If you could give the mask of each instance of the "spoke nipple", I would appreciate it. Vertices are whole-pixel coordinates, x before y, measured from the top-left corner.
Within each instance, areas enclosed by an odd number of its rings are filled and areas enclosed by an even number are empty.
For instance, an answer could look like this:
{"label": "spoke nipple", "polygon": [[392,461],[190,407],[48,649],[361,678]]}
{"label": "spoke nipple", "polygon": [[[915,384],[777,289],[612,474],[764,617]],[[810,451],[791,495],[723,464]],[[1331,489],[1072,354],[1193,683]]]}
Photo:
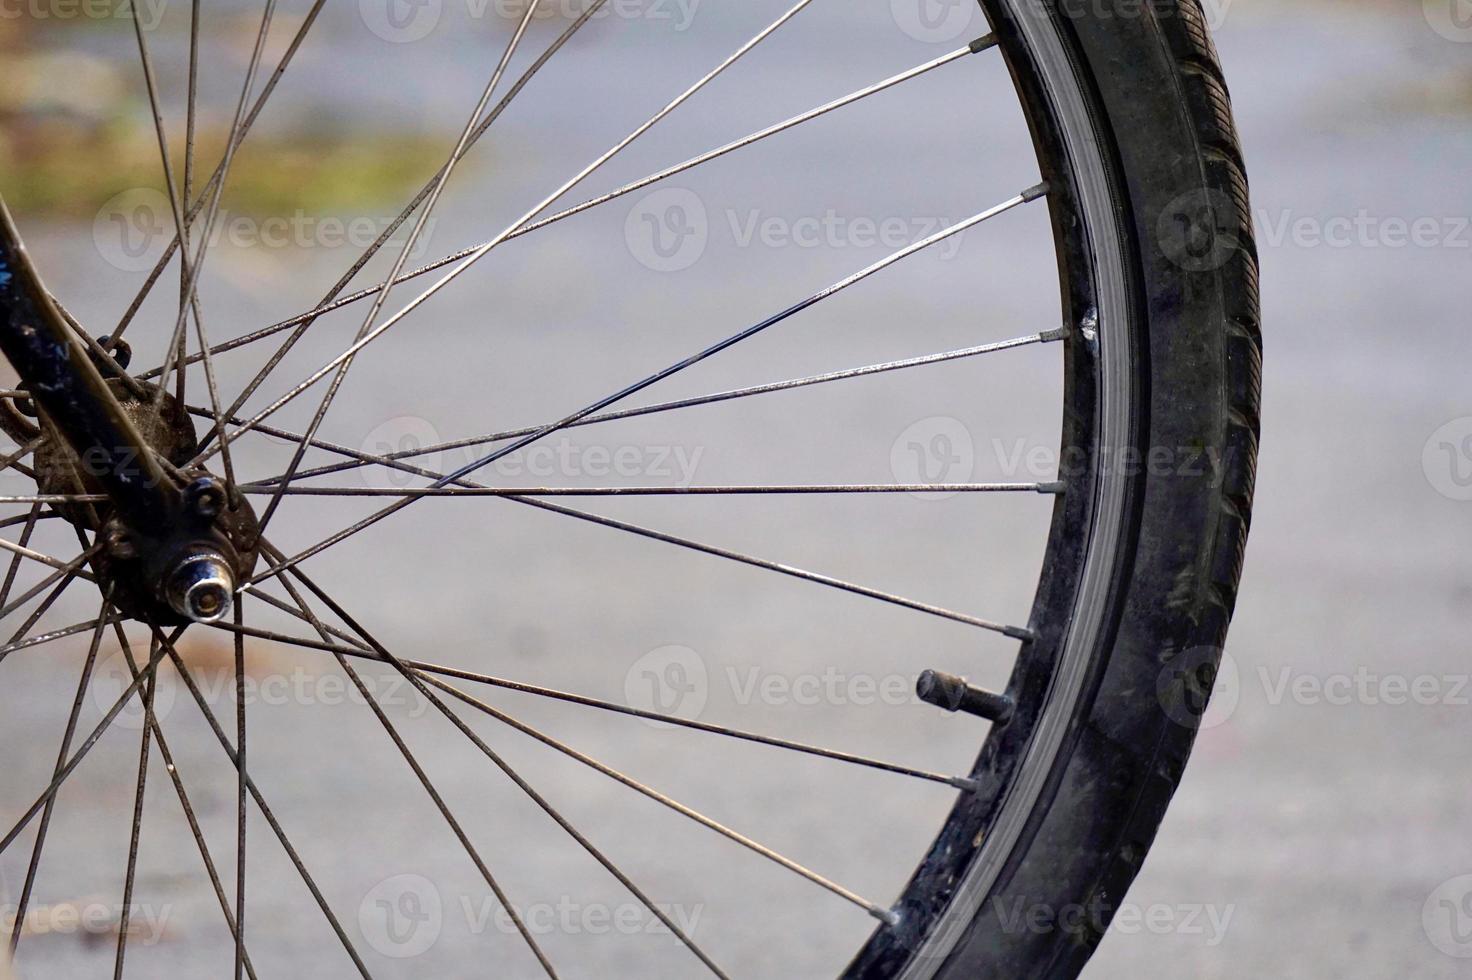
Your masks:
{"label": "spoke nipple", "polygon": [[1021,196],[1024,202],[1032,202],[1046,195],[1049,191],[1050,187],[1047,181],[1044,181],[1024,191]]}
{"label": "spoke nipple", "polygon": [[919,676],[916,686],[916,694],[921,700],[952,712],[960,711],[985,718],[999,725],[1005,725],[1011,718],[1015,709],[1015,702],[1009,697],[984,690],[969,684],[966,679],[934,670],[926,670]]}
{"label": "spoke nipple", "polygon": [[896,909],[886,909],[875,905],[868,909],[870,915],[884,923],[891,928],[897,928],[901,921],[901,915]]}
{"label": "spoke nipple", "polygon": [[966,792],[976,792],[979,788],[979,783],[975,779],[968,777],[956,776],[949,779],[949,784],[956,788]]}
{"label": "spoke nipple", "polygon": [[995,34],[988,34],[972,41],[968,46],[971,53],[979,53],[988,49],[996,45],[998,40]]}
{"label": "spoke nipple", "polygon": [[193,622],[209,624],[220,621],[231,612],[234,588],[233,575],[229,567],[219,555],[202,554],[190,557],[181,562],[170,576],[168,583],[168,600],[175,611]]}
{"label": "spoke nipple", "polygon": [[1037,488],[1037,492],[1041,494],[1062,494],[1066,492],[1066,483],[1060,481],[1040,483]]}

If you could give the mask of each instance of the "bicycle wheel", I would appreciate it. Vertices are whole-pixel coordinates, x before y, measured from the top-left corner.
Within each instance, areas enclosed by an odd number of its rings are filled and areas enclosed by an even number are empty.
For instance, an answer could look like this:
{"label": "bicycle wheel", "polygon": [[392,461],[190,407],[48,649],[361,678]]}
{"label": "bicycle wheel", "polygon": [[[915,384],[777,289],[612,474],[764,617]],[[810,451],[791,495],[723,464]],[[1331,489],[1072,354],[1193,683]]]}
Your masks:
{"label": "bicycle wheel", "polygon": [[[821,969],[805,950],[741,949],[669,910],[640,876],[677,886],[683,865],[651,841],[653,869],[628,867],[624,837],[573,818],[552,767],[531,771],[511,735],[617,785],[730,847],[706,873],[745,851],[871,925],[826,968],[850,977],[1076,976],[1100,941],[1161,824],[1213,685],[1242,567],[1255,472],[1261,357],[1256,271],[1245,176],[1224,82],[1198,0],[1073,6],[1053,0],[985,0],[940,11],[894,0],[893,23],[924,44],[962,37],[943,54],[569,207],[563,198],[752,52],[820,11],[824,0],[789,5],[712,70],[493,236],[417,268],[411,260],[455,174],[502,113],[577,49],[604,2],[581,6],[539,47],[538,1],[520,6],[470,118],[422,189],[308,311],[212,344],[198,295],[237,155],[324,5],[317,0],[269,72],[274,2],[262,16],[216,170],[201,182],[193,174],[199,6],[192,11],[187,49],[189,159],[179,181],[163,153],[165,249],[130,267],[143,285],[117,325],[101,330],[48,295],[9,215],[0,249],[0,345],[22,378],[0,411],[0,426],[20,444],[0,462],[23,486],[5,500],[19,534],[0,598],[0,617],[26,615],[0,653],[21,672],[67,636],[89,640],[76,689],[50,705],[63,741],[36,794],[18,787],[0,857],[19,886],[10,949],[53,972],[61,962],[22,945],[60,792],[133,702],[142,703],[132,808],[111,814],[129,829],[113,969],[121,976],[133,926],[150,757],[162,758],[208,883],[237,976],[326,969],[365,976],[494,965],[498,975],[740,973],[803,976]],[[513,400],[553,421],[444,439],[434,430],[355,448],[324,430],[349,371],[449,292],[519,239],[720,161],[914,83],[927,84],[940,129],[984,97],[965,71],[982,57],[1002,59],[1036,167],[1025,183],[967,219],[937,223],[798,300],[705,344],[661,338],[659,360],[601,395],[543,408],[543,379],[503,380]],[[410,595],[417,572],[395,549],[450,554],[479,532],[414,526],[422,541],[383,536],[434,506],[533,511],[806,589],[940,623],[955,651],[974,651],[976,635],[1012,652],[992,688],[896,655],[939,763],[699,719],[679,703],[525,680],[429,662],[462,620],[530,580],[560,583],[602,553],[529,546],[510,567],[462,563],[433,594],[445,607],[403,637],[388,593],[369,582],[398,570]],[[562,485],[508,485],[487,475],[566,432],[765,396],[979,359],[1022,348],[1059,352],[1061,410],[1054,471],[1026,481],[951,480],[950,464],[895,482],[578,486],[564,464]],[[908,493],[987,501],[1007,493],[1049,506],[1028,614],[1000,619],[796,565],[580,504],[704,497],[893,501]],[[1043,209],[1062,320],[1011,339],[972,337],[966,346],[627,407],[630,400],[842,295],[851,296],[1007,214]],[[457,955],[415,925],[447,914],[421,825],[393,822],[394,804],[327,775],[298,818],[320,822],[332,787],[390,825],[381,844],[397,844],[397,891],[357,884],[385,863],[320,831],[299,847],[268,803],[257,758],[277,732],[248,717],[252,643],[336,663],[386,755],[403,762],[474,888],[486,894],[517,944],[478,937]],[[776,786],[780,817],[757,835],[643,782],[611,763],[484,697],[505,690],[538,704],[652,721],[660,759],[707,737],[921,786],[947,796],[904,805],[923,848],[851,852],[840,874],[791,853],[841,828],[871,845],[893,839],[858,808],[825,811],[818,768]],[[506,849],[460,789],[468,770],[439,771],[366,671],[384,670],[491,776],[504,777],[571,851],[592,861],[642,919],[678,940],[650,967],[632,946],[589,961],[588,926],[543,928],[503,871],[564,861],[537,845]],[[235,847],[233,866],[216,857],[166,737],[159,699],[166,677],[181,681],[208,726],[195,732],[229,770],[236,806],[213,818]],[[700,196],[680,191],[624,223],[626,242],[648,270],[687,270],[712,230]],[[617,623],[635,607],[670,618],[665,588],[697,593],[704,581],[682,564],[669,584],[591,582]],[[181,637],[224,635],[235,732],[217,717]],[[380,400],[411,373],[445,378],[441,399],[468,398],[448,377],[483,360],[472,337],[462,356],[446,358],[428,346],[404,349]],[[321,917],[311,953],[261,855],[273,837]],[[152,337],[132,326],[173,256],[181,256],[179,301]],[[80,723],[105,640],[121,651],[123,670],[92,728]],[[157,144],[170,146],[149,34],[135,10],[132,19]],[[745,600],[776,616],[787,602],[740,593],[701,608],[760,638]],[[706,308],[667,287],[666,313],[713,316],[751,291],[741,269]],[[573,357],[548,329],[500,339],[544,364]],[[517,265],[508,279],[550,310],[575,279],[539,283]],[[429,30],[416,12],[366,24],[388,40],[418,40]],[[936,634],[887,622],[875,646],[898,650],[934,643]],[[52,759],[29,720],[48,698],[28,696],[14,741]],[[318,565],[373,596],[366,613],[303,566]],[[665,685],[687,691],[687,654],[655,657]],[[895,732],[916,715],[859,713],[857,726]],[[236,378],[228,358],[266,346],[273,354]],[[92,619],[54,624],[91,587]],[[933,426],[918,436],[949,461],[955,447]],[[156,348],[158,366],[137,371],[129,343]],[[921,282],[905,282],[907,315],[926,310]],[[406,302],[397,285],[449,268]],[[830,631],[844,637],[846,607],[822,606]],[[204,952],[190,948],[170,969],[198,973]],[[758,919],[750,893],[725,924]],[[286,376],[292,353],[313,358],[310,373]],[[616,340],[592,358],[624,365]],[[957,751],[976,758],[967,772],[947,767]],[[69,538],[83,547],[72,559],[53,558]],[[807,914],[773,901],[773,918]]]}

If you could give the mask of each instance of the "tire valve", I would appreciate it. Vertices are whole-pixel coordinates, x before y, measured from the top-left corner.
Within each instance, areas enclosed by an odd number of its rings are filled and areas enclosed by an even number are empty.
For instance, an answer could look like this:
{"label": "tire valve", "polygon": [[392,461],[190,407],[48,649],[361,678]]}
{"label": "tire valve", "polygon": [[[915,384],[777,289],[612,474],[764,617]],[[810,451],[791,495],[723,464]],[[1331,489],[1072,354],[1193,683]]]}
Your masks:
{"label": "tire valve", "polygon": [[1011,718],[1015,709],[1015,702],[1009,697],[984,690],[969,684],[966,679],[934,670],[926,670],[917,678],[916,689],[917,696],[925,702],[952,712],[961,711],[987,719],[998,725],[1005,725]]}

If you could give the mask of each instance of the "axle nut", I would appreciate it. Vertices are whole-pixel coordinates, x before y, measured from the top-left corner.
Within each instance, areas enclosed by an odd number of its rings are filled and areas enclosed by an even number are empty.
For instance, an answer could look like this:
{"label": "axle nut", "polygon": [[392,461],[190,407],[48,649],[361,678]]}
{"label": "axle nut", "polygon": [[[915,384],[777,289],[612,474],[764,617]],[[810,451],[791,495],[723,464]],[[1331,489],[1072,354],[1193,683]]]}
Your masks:
{"label": "axle nut", "polygon": [[179,563],[167,579],[167,594],[170,605],[180,615],[196,623],[215,623],[228,616],[233,605],[234,576],[229,566],[221,556],[212,554],[199,554],[188,557]]}

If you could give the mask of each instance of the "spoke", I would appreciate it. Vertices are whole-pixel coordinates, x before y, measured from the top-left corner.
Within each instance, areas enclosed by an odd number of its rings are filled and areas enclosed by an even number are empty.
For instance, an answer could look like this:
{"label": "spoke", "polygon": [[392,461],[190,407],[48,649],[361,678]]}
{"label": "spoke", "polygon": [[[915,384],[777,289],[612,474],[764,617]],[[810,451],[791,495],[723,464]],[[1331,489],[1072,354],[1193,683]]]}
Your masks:
{"label": "spoke", "polygon": [[18,556],[27,558],[63,572],[75,573],[79,577],[89,580],[94,580],[94,576],[90,573],[80,570],[80,560],[68,563],[0,537],[0,549],[9,551]]}
{"label": "spoke", "polygon": [[0,456],[0,471],[10,468],[22,469],[19,461],[40,447],[45,441],[45,436],[38,436],[8,455]]}
{"label": "spoke", "polygon": [[[74,579],[69,576],[59,583],[18,629],[12,635],[9,642],[13,645],[30,631],[45,613],[59,598]],[[0,656],[2,662],[5,656]]]}
{"label": "spoke", "polygon": [[187,82],[185,148],[183,184],[183,200],[186,206],[194,200],[193,187],[195,164],[195,155],[198,59],[199,51],[200,0],[191,0],[189,52]]}
{"label": "spoke", "polygon": [[[242,124],[239,130],[242,139],[250,129],[316,20],[326,0],[314,0],[312,5]],[[113,351],[181,243],[176,235],[166,247],[164,252],[146,278],[142,287],[122,316],[117,327],[103,345],[107,351]],[[191,223],[204,207],[208,196],[224,178],[224,165],[223,160],[216,168],[197,199],[192,201],[186,213],[186,220]],[[149,375],[161,374],[161,369]]]}
{"label": "spoke", "polygon": [[[150,658],[144,669],[124,691],[72,757],[57,773],[48,787],[27,810],[0,842],[0,855],[4,852],[49,800],[53,798],[66,780],[95,745],[144,682],[153,675],[160,661],[160,654]],[[108,617],[104,616],[90,624],[86,628],[97,628],[99,623],[107,621]],[[183,626],[177,631],[182,634]]]}
{"label": "spoke", "polygon": [[[0,521],[0,529],[4,529],[28,522],[30,517],[27,515],[17,515]],[[58,519],[61,515],[53,512],[47,512],[39,515],[38,520]]]}
{"label": "spoke", "polygon": [[301,486],[276,487],[260,484],[245,485],[239,488],[244,493],[258,495],[273,493],[289,495],[348,497],[491,497],[620,496],[779,495],[817,495],[961,493],[1028,493],[1049,494],[1061,492],[1061,483],[953,483],[723,486],[652,486],[573,488],[426,487],[422,488]]}
{"label": "spoke", "polygon": [[[994,343],[788,380],[741,388],[700,396],[589,416],[568,427],[572,428],[681,409],[824,383],[955,360],[1062,339],[1066,332],[1060,329]],[[467,438],[376,456],[318,439],[311,443],[314,447],[354,458],[350,460],[301,471],[296,478],[300,480],[376,464],[392,466],[393,461],[505,440],[537,432],[544,424]],[[300,438],[297,434],[262,424],[261,431],[269,435],[294,441]],[[202,417],[213,417],[207,409],[190,407],[191,412]],[[280,477],[258,481],[258,485],[272,485],[280,482]]]}
{"label": "spoke", "polygon": [[[499,102],[474,129],[466,147],[473,146],[535,75],[608,0],[592,0],[585,9],[523,73]],[[415,196],[385,228],[329,291],[317,308],[324,312],[398,229],[429,195],[439,178],[438,172],[421,187]],[[226,413],[231,424],[240,424],[234,416],[315,321],[316,317],[310,314],[287,323],[279,328],[298,327],[272,355],[237,397]],[[269,335],[263,331],[244,338],[238,338],[219,345],[211,352],[218,354]],[[217,423],[201,438],[200,447],[207,446],[224,427]],[[355,295],[363,298],[379,290],[381,286]],[[142,377],[151,378],[161,371],[146,372]],[[192,355],[187,362],[199,359],[203,355]]]}
{"label": "spoke", "polygon": [[684,538],[625,522],[581,511],[538,499],[513,497],[513,501],[643,537],[830,587],[919,612],[995,632],[1020,640],[1033,639],[1032,632],[1022,627],[1007,625],[803,569]]}
{"label": "spoke", "polygon": [[218,452],[219,446],[232,441],[295,398],[390,328],[460,275],[522,225],[530,221],[680,106],[813,1],[800,0],[797,4],[629,134],[567,181],[491,240],[477,249],[459,265],[382,323],[358,339],[342,353],[238,429],[222,436],[214,449],[201,454],[196,463]]}
{"label": "spoke", "polygon": [[[216,419],[221,412],[212,356],[196,290],[189,288],[195,277],[189,259],[189,231],[184,212],[188,200],[187,191],[182,201],[174,178],[163,117],[158,97],[156,79],[145,33],[135,7],[132,17],[161,160],[161,165],[177,236],[182,244],[180,312],[181,319],[192,312],[203,359],[207,385]],[[192,15],[189,95],[188,99],[189,129],[186,152],[192,165],[197,35],[197,8]],[[181,329],[176,335],[174,358],[178,361],[176,399],[182,403],[185,397],[187,371],[183,362],[186,352],[185,333]],[[235,480],[231,457],[227,449],[221,454],[227,481],[233,486]],[[159,405],[167,380],[164,376],[154,396],[155,406]]]}
{"label": "spoke", "polygon": [[[1046,194],[1046,185],[1039,184],[1006,201],[912,244],[817,292],[776,314],[612,394],[598,400],[556,422],[518,439],[435,480],[434,487],[446,486],[544,437],[608,407],[736,345],[837,294],[911,255],[1023,204],[1040,199]],[[278,573],[284,567],[291,567],[413,503],[417,498],[408,495],[346,529],[292,557],[286,562],[256,576],[254,582]]]}
{"label": "spoke", "polygon": [[[132,820],[130,841],[114,967],[113,980],[122,980],[127,943],[130,930],[131,909],[136,877],[137,860],[139,850],[152,731],[153,705],[157,674],[155,670],[149,676],[144,686],[143,701],[145,720],[141,741],[136,791]],[[159,656],[156,642],[151,650],[150,660]]]}
{"label": "spoke", "polygon": [[[590,757],[552,738],[434,677],[411,670],[370,634],[336,602],[298,569],[293,569],[291,575],[305,585],[384,660],[394,665],[433,703],[450,718],[458,718],[425,685],[431,685],[524,733],[682,814],[864,909],[877,918],[892,925],[896,920],[894,913],[831,881],[779,853],[644,785]],[[469,734],[469,728],[461,723],[458,727]]]}
{"label": "spoke", "polygon": [[[247,774],[244,779],[252,798],[274,833],[359,973],[366,980],[371,980],[371,976],[339,920],[311,875],[251,777]],[[163,648],[210,726],[227,757],[239,769],[238,758],[217,718],[189,670],[168,639],[163,639]]]}
{"label": "spoke", "polygon": [[[248,790],[246,784],[247,762],[247,734],[244,644],[244,635],[236,635],[234,645],[236,709],[237,713],[237,853],[236,911],[237,925],[235,935],[235,980],[241,980],[246,960],[245,945],[247,808]],[[234,624],[239,626],[243,625],[243,596],[234,606]]]}
{"label": "spoke", "polygon": [[[98,544],[89,548],[68,564],[66,568],[53,573],[6,606],[0,609],[0,619],[4,618],[54,583],[61,579],[65,579],[61,587],[63,588],[77,577],[77,570],[99,552],[102,546]],[[0,660],[3,660],[3,652],[0,652]]]}
{"label": "spoke", "polygon": [[[263,52],[277,0],[265,0],[264,10],[232,122],[228,132],[225,148],[219,167],[220,179],[214,182],[199,244],[191,261],[188,255],[188,243],[180,223],[181,261],[184,265],[185,281],[179,314],[173,329],[172,340],[166,351],[163,378],[167,377],[170,364],[182,342],[187,317],[199,286],[199,282],[229,171],[244,132],[242,127],[250,94]],[[155,409],[160,404],[165,385],[160,384],[154,399]]]}
{"label": "spoke", "polygon": [[[87,503],[104,502],[109,499],[107,494],[41,494],[19,495],[0,495],[0,504],[32,504],[37,506],[50,504],[55,505],[74,503]],[[24,546],[24,539],[20,544]]]}
{"label": "spoke", "polygon": [[[155,715],[149,722],[165,771],[169,774],[219,904],[231,934],[238,937],[237,925],[221,880],[196,815],[194,807],[184,786],[170,749]],[[133,677],[139,677],[139,670],[129,642],[120,624],[114,620],[113,628],[124,655],[126,663]],[[245,972],[251,980],[257,979],[247,951],[243,953]]]}
{"label": "spoke", "polygon": [[[465,680],[531,695],[765,745],[948,785],[970,792],[976,788],[974,780],[963,776],[951,776],[761,734],[642,709],[618,703],[476,672],[404,658],[401,663],[416,672]],[[318,641],[258,628],[216,623],[210,625],[222,630],[301,648],[381,661],[368,645],[342,630],[326,625],[324,630],[350,646]],[[256,596],[279,609],[304,620],[303,616],[284,602],[265,593],[257,592]]]}
{"label": "spoke", "polygon": [[[444,165],[386,279],[390,284],[400,273],[418,241],[457,163],[465,152],[473,131],[486,109],[542,0],[531,0],[463,129],[448,159]],[[304,439],[294,453],[282,483],[283,488],[288,485],[301,463],[307,448],[307,441],[314,438],[353,363],[353,357],[348,357],[341,362],[307,428]],[[388,285],[377,294],[355,337],[359,341],[372,329],[392,287]],[[259,521],[260,534],[264,532],[281,502],[282,496],[279,491],[272,496]],[[222,454],[228,454],[229,438],[222,438],[219,444]],[[216,431],[223,429],[216,412]]]}
{"label": "spoke", "polygon": [[[502,237],[462,249],[402,275],[392,282],[397,285],[494,248],[503,241],[509,241],[622,197],[785,131],[929,72],[971,54],[987,50],[995,45],[995,39],[989,35],[967,46],[866,87],[637,180],[536,221],[522,224]],[[214,349],[217,354],[252,343],[293,327],[308,326],[323,314],[365,299],[381,291],[388,283],[384,282],[337,299],[333,295],[310,311],[223,343]],[[148,379],[158,373],[155,369],[141,376]]]}
{"label": "spoke", "polygon": [[[547,975],[554,980],[559,976],[532,934],[440,793],[381,706],[372,691],[342,654],[337,654],[337,661],[393,742],[440,813],[449,825],[469,857]],[[283,579],[283,583],[300,609],[325,640],[328,634],[320,622],[289,582]],[[401,668],[407,679],[414,680],[409,670]],[[243,642],[243,633],[237,633],[236,644]]]}
{"label": "spoke", "polygon": [[[412,681],[424,696],[537,805],[681,941],[715,976],[728,980],[727,974],[655,903],[621,870],[481,738],[440,699],[425,687],[422,673],[408,661],[399,661],[405,667],[404,676]],[[283,582],[299,611],[292,613],[309,621],[320,634],[325,645],[329,634],[347,637],[356,649],[341,648],[337,655],[346,670],[345,656],[364,657],[382,662],[384,658],[372,652],[367,644],[321,623],[287,578]],[[298,572],[293,574],[320,594],[320,590]]]}
{"label": "spoke", "polygon": [[[0,587],[0,608],[4,607],[9,599],[19,567],[20,561],[22,556],[18,553],[13,553],[3,583]],[[23,547],[28,545],[43,508],[39,502],[33,504],[26,519],[26,522],[18,543]]]}
{"label": "spoke", "polygon": [[[15,955],[40,862],[55,804],[54,796],[44,805],[31,855],[16,911],[9,946],[11,960]],[[54,769],[53,778],[58,777],[66,761],[76,730],[104,630],[104,620],[99,618],[83,667],[72,707],[69,714]],[[100,618],[108,610],[105,601],[99,613]]]}
{"label": "spoke", "polygon": [[[19,650],[40,645],[89,631],[97,626],[98,620],[94,619],[86,622],[32,637],[0,647],[0,662],[12,653]],[[117,616],[109,616],[106,621],[111,622],[119,620]]]}
{"label": "spoke", "polygon": [[483,702],[445,682],[429,676],[427,682],[482,712],[692,820],[745,847],[863,909],[871,915],[890,925],[896,924],[897,917],[895,913],[832,881],[774,850],[732,829],[656,790]]}

